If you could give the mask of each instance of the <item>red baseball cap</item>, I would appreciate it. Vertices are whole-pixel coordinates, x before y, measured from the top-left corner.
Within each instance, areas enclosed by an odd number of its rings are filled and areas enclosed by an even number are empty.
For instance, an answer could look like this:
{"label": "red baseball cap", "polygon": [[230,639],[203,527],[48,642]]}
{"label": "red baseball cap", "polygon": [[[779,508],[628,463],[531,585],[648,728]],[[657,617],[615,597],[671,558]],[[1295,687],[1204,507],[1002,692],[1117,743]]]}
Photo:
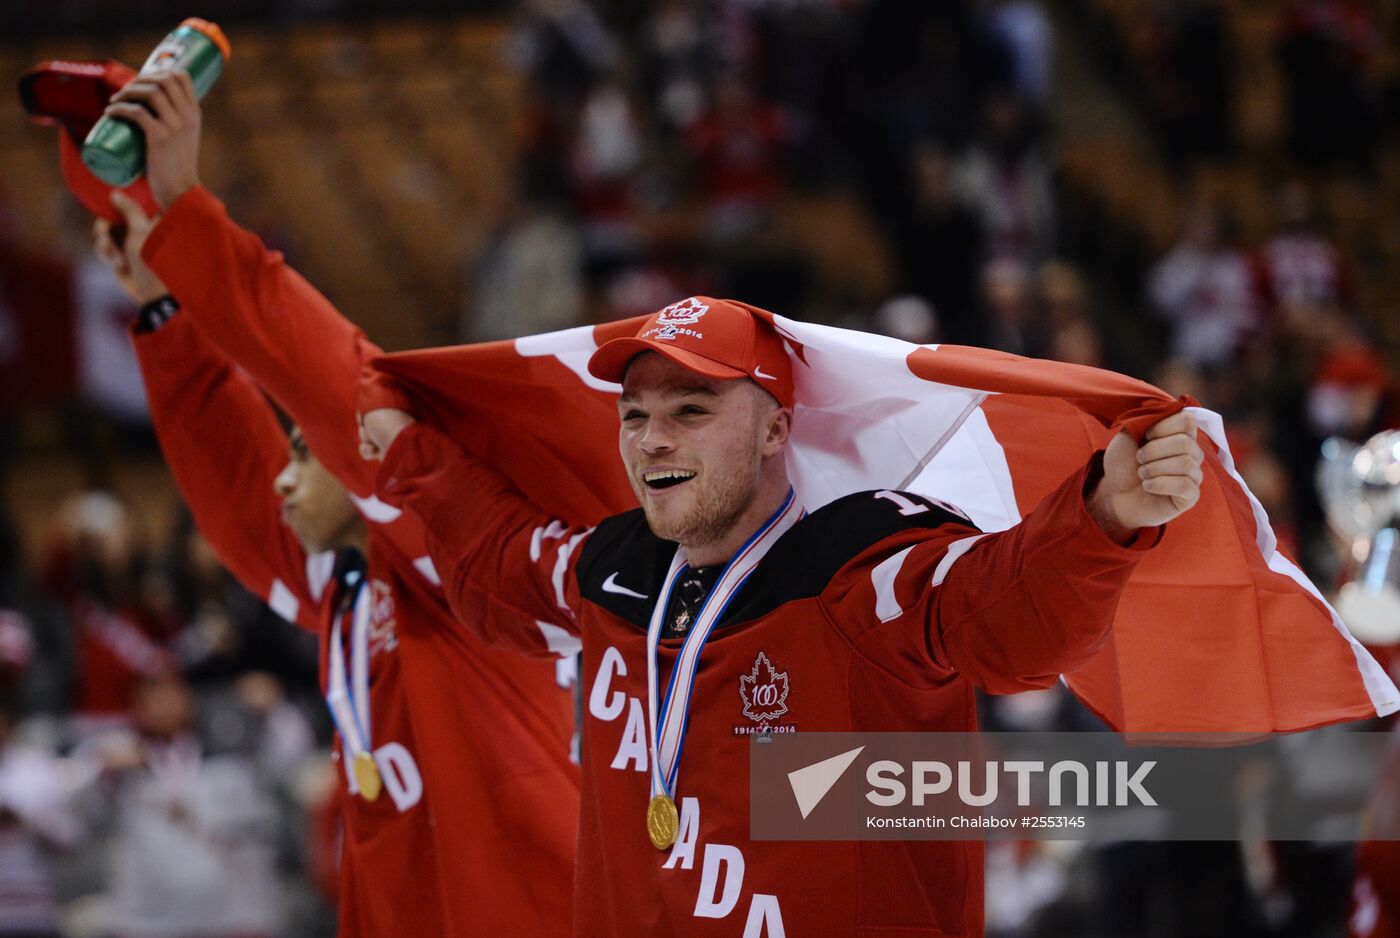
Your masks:
{"label": "red baseball cap", "polygon": [[589,373],[602,380],[620,383],[634,357],[645,352],[657,352],[692,372],[718,379],[750,379],[785,407],[794,406],[794,391],[791,365],[781,339],[773,327],[743,303],[696,295],[666,307],[649,318],[635,336],[614,339],[601,345],[588,361]]}
{"label": "red baseball cap", "polygon": [[[22,106],[35,122],[59,127],[61,169],[66,185],[77,200],[92,214],[120,223],[121,215],[109,200],[114,188],[92,174],[81,159],[81,145],[91,128],[101,116],[111,96],[131,80],[137,73],[119,62],[79,62],[52,61],[41,63],[20,78],[18,88]],[[122,189],[152,217],[160,213],[144,176]]]}

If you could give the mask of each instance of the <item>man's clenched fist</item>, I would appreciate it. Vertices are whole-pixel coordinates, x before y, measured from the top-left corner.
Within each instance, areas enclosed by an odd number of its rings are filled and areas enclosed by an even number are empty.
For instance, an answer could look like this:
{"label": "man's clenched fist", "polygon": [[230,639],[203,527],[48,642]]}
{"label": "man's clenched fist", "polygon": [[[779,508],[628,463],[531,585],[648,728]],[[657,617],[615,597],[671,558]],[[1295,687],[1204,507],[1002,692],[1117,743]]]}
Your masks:
{"label": "man's clenched fist", "polygon": [[1104,458],[1104,475],[1090,495],[1087,503],[1090,515],[1111,538],[1120,543],[1128,543],[1140,528],[1158,526],[1175,518],[1196,504],[1200,496],[1204,454],[1196,440],[1197,428],[1194,419],[1184,411],[1161,420],[1149,428],[1140,447],[1128,433],[1118,433],[1107,447]]}
{"label": "man's clenched fist", "polygon": [[416,422],[414,417],[405,411],[393,408],[377,408],[362,415],[360,419],[360,452],[363,459],[370,460],[380,460],[402,430]]}

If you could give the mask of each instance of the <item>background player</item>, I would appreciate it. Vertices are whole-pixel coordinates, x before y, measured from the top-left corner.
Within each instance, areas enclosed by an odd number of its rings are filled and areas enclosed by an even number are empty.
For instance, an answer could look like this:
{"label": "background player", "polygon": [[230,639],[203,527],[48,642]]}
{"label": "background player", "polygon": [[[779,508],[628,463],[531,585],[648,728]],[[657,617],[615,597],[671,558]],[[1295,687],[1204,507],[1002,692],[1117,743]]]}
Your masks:
{"label": "background player", "polygon": [[[356,445],[350,405],[361,360],[378,350],[253,236],[233,225],[209,193],[199,190],[158,223],[146,218],[137,205],[117,196],[128,223],[121,251],[101,229],[102,252],[147,311],[137,341],[157,431],[169,463],[203,533],[241,580],[285,615],[322,631],[322,681],[335,699],[337,622],[349,700],[330,700],[339,727],[347,800],[341,924],[343,934],[567,934],[578,773],[568,758],[572,722],[569,696],[556,686],[554,667],[490,649],[452,623],[414,521],[347,491],[334,469]],[[272,414],[257,388],[205,334],[216,336],[298,422],[289,462]],[[173,273],[157,277],[139,258],[148,237],[166,241],[159,258]],[[374,772],[362,777],[353,768],[360,748],[370,751],[386,793],[370,801]],[[186,87],[183,74],[158,89],[141,82],[129,95],[159,94],[167,104]],[[198,142],[197,107],[178,142],[192,158]],[[366,690],[369,719],[349,735],[369,738],[345,745]],[[151,134],[152,165],[162,165],[163,140]],[[300,547],[277,524],[278,511],[303,542]],[[356,691],[357,653],[368,669]],[[166,297],[166,279],[185,308]]]}

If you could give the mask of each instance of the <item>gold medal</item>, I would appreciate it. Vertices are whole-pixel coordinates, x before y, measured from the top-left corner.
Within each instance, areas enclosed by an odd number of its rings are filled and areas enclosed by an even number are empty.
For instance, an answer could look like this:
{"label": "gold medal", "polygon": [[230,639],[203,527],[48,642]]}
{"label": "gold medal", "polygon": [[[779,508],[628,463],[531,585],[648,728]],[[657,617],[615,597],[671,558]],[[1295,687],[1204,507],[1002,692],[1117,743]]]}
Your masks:
{"label": "gold medal", "polygon": [[646,821],[648,835],[657,850],[665,850],[675,843],[678,832],[678,811],[675,803],[669,795],[659,794],[652,798],[648,806]]}
{"label": "gold medal", "polygon": [[[376,800],[382,788],[382,781],[375,762],[371,754],[366,751],[360,751],[353,760],[353,773],[359,789],[359,795],[369,801]],[[672,809],[673,815],[675,810],[673,805]],[[674,823],[672,829],[674,831]]]}

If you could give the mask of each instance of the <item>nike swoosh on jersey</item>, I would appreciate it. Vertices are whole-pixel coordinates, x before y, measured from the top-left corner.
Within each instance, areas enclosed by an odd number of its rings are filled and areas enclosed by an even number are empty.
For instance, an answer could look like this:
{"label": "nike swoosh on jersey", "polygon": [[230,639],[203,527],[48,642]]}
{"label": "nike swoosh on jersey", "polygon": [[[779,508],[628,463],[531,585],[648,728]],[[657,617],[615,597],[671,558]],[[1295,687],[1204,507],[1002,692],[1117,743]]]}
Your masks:
{"label": "nike swoosh on jersey", "polygon": [[602,589],[607,592],[628,596],[640,599],[645,599],[650,598],[645,594],[639,593],[620,585],[615,582],[618,573],[614,572],[608,576],[602,585]]}

